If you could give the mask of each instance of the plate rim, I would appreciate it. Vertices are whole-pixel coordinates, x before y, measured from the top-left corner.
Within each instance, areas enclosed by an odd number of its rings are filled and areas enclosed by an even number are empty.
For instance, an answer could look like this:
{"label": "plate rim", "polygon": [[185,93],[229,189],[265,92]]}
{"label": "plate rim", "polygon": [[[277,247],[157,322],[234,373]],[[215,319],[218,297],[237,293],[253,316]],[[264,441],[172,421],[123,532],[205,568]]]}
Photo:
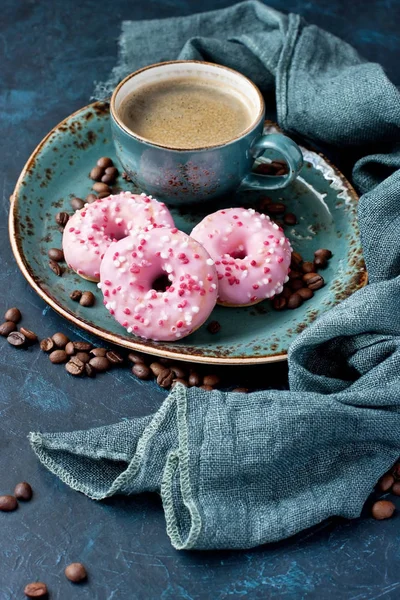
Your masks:
{"label": "plate rim", "polygon": [[[115,334],[109,332],[97,326],[93,326],[62,307],[59,303],[40,286],[30,272],[29,265],[24,259],[24,255],[16,229],[16,210],[18,206],[19,193],[28,171],[35,162],[36,158],[51,136],[68,121],[86,110],[92,109],[96,111],[96,107],[108,105],[108,101],[96,101],[83,106],[63,119],[49,131],[34,149],[25,164],[18,178],[13,192],[10,197],[10,207],[8,223],[9,236],[13,255],[21,272],[29,284],[39,296],[54,310],[68,321],[80,328],[102,339],[121,347],[147,354],[187,362],[195,362],[204,364],[225,365],[255,365],[287,361],[288,352],[273,355],[254,357],[216,357],[176,352],[155,347],[146,347],[141,341],[127,340]],[[353,186],[335,165],[321,153],[310,148],[310,150],[321,156],[340,178],[354,200],[358,203],[359,197]],[[354,292],[365,286],[367,282],[367,274],[365,270],[365,277],[359,286],[354,288]],[[264,124],[272,124],[267,119]]]}

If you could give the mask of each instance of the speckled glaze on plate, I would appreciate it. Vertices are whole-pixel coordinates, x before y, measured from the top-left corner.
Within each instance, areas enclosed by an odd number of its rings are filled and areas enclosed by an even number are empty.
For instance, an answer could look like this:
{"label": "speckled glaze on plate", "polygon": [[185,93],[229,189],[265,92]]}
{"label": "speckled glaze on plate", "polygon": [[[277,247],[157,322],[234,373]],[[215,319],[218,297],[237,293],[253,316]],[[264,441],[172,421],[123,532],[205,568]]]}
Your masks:
{"label": "speckled glaze on plate", "polygon": [[[367,279],[360,245],[356,214],[358,198],[353,188],[340,172],[319,154],[303,148],[305,165],[298,179],[288,187],[267,194],[274,200],[282,199],[299,220],[298,226],[284,228],[294,247],[307,260],[312,260],[314,251],[320,247],[329,248],[334,254],[323,274],[327,284],[298,309],[275,312],[268,300],[252,307],[235,309],[217,306],[208,321],[216,320],[222,325],[218,334],[209,333],[206,324],[187,338],[173,343],[146,341],[128,334],[103,307],[101,294],[94,283],[87,282],[68,270],[59,278],[48,267],[47,249],[61,246],[61,234],[53,218],[61,209],[71,213],[69,201],[74,195],[83,198],[91,191],[91,181],[87,175],[100,156],[115,157],[110,128],[108,103],[94,103],[76,112],[54,128],[38,146],[23,169],[11,199],[9,227],[12,248],[19,267],[29,283],[48,304],[68,320],[108,341],[133,349],[161,356],[204,363],[225,364],[254,364],[286,360],[288,346],[300,332],[320,315],[364,285]],[[195,206],[171,208],[177,227],[187,233],[207,214],[228,205],[254,205],[260,193],[246,192],[221,202],[204,203],[200,208]],[[92,290],[97,299],[95,307],[85,308],[70,299],[69,293],[76,288]],[[118,184],[124,189],[135,189],[119,177]],[[275,129],[271,124],[265,124],[268,131]]]}

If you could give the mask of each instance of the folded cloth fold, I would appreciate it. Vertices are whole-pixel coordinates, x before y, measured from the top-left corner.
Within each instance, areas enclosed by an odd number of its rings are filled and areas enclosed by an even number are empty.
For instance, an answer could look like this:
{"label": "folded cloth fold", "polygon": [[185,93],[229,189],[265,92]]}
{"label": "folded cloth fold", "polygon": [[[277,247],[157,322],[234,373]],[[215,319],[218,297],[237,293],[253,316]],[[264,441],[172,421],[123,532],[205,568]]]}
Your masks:
{"label": "folded cloth fold", "polygon": [[258,84],[267,98],[275,91],[278,123],[285,131],[335,149],[351,150],[357,158],[352,179],[363,194],[359,203],[359,225],[370,284],[318,319],[295,340],[288,353],[290,391],[265,391],[248,394],[212,392],[177,385],[155,414],[92,430],[68,433],[30,434],[31,445],[42,463],[70,486],[97,500],[119,493],[161,492],[170,541],[179,549],[246,548],[288,537],[333,515],[357,517],[375,482],[400,455],[400,241],[400,94],[379,65],[363,61],[348,44],[293,15],[283,15],[253,0],[219,11],[160,21],[124,22],[120,61],[112,77],[119,78],[141,66],[179,56],[222,63],[245,73]]}

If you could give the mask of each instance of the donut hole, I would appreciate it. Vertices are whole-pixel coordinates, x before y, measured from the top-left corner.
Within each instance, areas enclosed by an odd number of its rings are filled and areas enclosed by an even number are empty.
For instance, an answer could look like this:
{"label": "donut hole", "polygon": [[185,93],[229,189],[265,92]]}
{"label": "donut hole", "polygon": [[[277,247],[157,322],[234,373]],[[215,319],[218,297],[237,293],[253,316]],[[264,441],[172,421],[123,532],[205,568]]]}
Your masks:
{"label": "donut hole", "polygon": [[247,256],[247,252],[245,246],[241,243],[227,253],[231,258],[236,259],[245,259]]}
{"label": "donut hole", "polygon": [[167,288],[171,285],[171,282],[168,276],[165,272],[163,272],[155,279],[154,279],[151,285],[151,288],[158,292],[165,292]]}
{"label": "donut hole", "polygon": [[125,232],[123,228],[119,227],[113,231],[107,232],[107,235],[111,241],[119,241],[124,238],[127,237]]}

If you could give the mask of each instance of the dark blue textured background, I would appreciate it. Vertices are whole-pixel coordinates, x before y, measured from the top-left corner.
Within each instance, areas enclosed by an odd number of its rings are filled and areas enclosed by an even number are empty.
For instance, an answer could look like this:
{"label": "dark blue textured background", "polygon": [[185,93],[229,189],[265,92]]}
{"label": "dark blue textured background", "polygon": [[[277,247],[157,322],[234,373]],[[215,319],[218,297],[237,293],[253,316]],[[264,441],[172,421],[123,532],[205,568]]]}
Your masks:
{"label": "dark blue textured background", "polygon": [[[39,466],[26,441],[28,430],[63,430],[96,426],[155,411],[165,394],[152,383],[140,383],[126,370],[109,373],[94,380],[77,380],[67,376],[63,367],[51,366],[47,357],[35,348],[17,352],[0,339],[0,493],[9,493],[20,479],[30,481],[35,491],[35,500],[13,513],[0,513],[0,600],[22,598],[24,584],[33,580],[45,580],[53,598],[110,600],[264,598],[334,600],[392,600],[400,597],[399,562],[400,517],[379,524],[366,516],[353,522],[334,520],[291,540],[247,552],[177,553],[171,546],[165,532],[163,513],[157,496],[121,498],[97,504],[72,491]],[[20,170],[37,143],[60,120],[89,101],[95,81],[104,80],[115,63],[121,20],[176,16],[230,5],[229,0],[159,0],[67,1],[3,0],[0,19],[0,142],[1,164],[0,279],[1,288],[0,313],[8,306],[19,305],[24,315],[23,323],[43,337],[60,330],[76,338],[77,332],[47,307],[26,284],[15,265],[8,242],[7,221],[9,198]],[[308,20],[351,42],[366,58],[382,63],[392,80],[399,85],[400,11],[399,0],[271,0],[272,7],[300,13]],[[90,575],[87,585],[73,587],[62,574],[65,565],[78,559],[87,565]],[[277,385],[285,385],[285,366],[248,370],[245,377],[274,379]]]}

